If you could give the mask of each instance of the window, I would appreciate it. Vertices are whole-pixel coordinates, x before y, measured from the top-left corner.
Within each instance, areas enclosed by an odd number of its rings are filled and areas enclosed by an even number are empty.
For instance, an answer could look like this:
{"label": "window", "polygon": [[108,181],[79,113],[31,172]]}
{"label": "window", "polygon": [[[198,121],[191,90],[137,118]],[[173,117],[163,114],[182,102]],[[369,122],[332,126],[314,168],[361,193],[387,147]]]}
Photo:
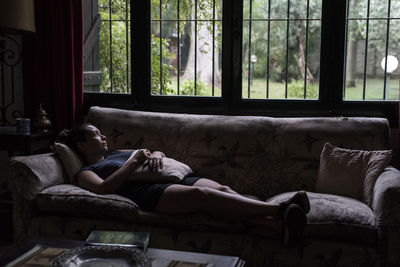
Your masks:
{"label": "window", "polygon": [[399,100],[399,75],[398,60],[400,56],[400,34],[397,32],[400,27],[400,1],[362,0],[350,0],[348,3],[348,9],[346,23],[347,28],[346,71],[344,98],[347,100]]}
{"label": "window", "polygon": [[98,91],[106,94],[85,92],[85,99],[91,104],[135,107],[156,110],[208,113],[272,115],[277,116],[320,116],[331,115],[354,116],[386,116],[393,122],[397,121],[397,113],[399,94],[399,68],[394,68],[399,52],[399,41],[400,0],[247,0],[239,1],[217,0],[153,0],[141,1],[119,0],[90,0],[98,3],[98,9],[101,16],[101,31],[99,37],[99,68],[103,81]]}
{"label": "window", "polygon": [[319,67],[321,24],[321,0],[283,1],[245,0],[243,10],[243,45],[242,98],[275,99],[286,99],[290,98],[305,99],[318,99],[319,79]]}
{"label": "window", "polygon": [[178,0],[168,1],[162,0],[160,1],[152,1],[151,11],[151,67],[152,71],[151,80],[151,93],[154,95],[181,95],[204,96],[221,96],[221,65],[219,64],[222,53],[221,39],[222,29],[222,2],[217,0],[196,1]]}

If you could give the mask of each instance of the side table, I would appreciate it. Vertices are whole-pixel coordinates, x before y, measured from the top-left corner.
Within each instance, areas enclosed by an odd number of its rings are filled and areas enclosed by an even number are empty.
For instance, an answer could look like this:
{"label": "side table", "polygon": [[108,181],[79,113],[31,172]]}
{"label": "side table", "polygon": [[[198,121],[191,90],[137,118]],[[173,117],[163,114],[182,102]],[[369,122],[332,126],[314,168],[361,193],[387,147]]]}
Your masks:
{"label": "side table", "polygon": [[0,137],[1,141],[0,146],[0,151],[7,151],[9,156],[13,156],[21,153],[24,155],[30,155],[34,154],[50,152],[50,146],[54,141],[56,137],[56,133],[54,130],[50,130],[47,132],[40,132],[28,134],[21,134],[14,132],[10,132],[0,133]]}

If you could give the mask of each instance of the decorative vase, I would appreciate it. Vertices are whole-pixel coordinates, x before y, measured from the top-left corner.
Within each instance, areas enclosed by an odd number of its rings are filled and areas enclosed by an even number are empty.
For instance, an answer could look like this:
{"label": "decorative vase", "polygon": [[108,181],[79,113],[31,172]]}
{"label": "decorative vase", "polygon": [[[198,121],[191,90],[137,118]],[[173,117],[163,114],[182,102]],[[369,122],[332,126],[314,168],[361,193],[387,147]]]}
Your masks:
{"label": "decorative vase", "polygon": [[47,118],[47,114],[45,110],[42,108],[42,104],[41,103],[39,108],[35,113],[34,117],[32,120],[32,124],[35,129],[39,132],[48,132],[48,130],[51,126],[52,125],[51,121]]}

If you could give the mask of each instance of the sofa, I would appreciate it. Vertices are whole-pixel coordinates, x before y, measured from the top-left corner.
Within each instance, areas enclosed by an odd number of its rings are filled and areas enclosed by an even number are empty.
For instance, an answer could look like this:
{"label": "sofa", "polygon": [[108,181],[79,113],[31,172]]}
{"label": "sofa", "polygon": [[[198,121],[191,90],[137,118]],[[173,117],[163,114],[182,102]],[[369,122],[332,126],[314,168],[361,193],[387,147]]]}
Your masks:
{"label": "sofa", "polygon": [[[57,153],[13,157],[10,161],[8,185],[13,194],[13,216],[14,238],[17,243],[39,236],[84,240],[92,230],[146,231],[150,233],[149,247],[238,256],[245,260],[247,266],[400,266],[400,172],[389,164],[382,165],[371,184],[369,201],[354,198],[342,193],[357,185],[343,180],[343,173],[346,168],[336,164],[329,176],[336,191],[321,187],[321,153],[327,144],[350,151],[390,151],[390,128],[387,120],[382,118],[342,117],[279,118],[252,116],[200,115],[151,112],[99,107],[91,107],[85,119],[96,126],[107,138],[110,150],[125,148],[145,148],[162,151],[168,156],[189,165],[197,176],[210,178],[233,189],[242,194],[272,203],[278,203],[287,199],[296,191],[305,190],[310,198],[311,210],[307,217],[307,223],[302,244],[298,247],[289,249],[284,247],[279,233],[271,230],[271,235],[260,234],[259,229],[251,227],[245,222],[228,220],[201,213],[188,215],[170,216],[144,211],[129,199],[116,195],[98,195],[87,191],[73,184],[68,178],[68,166],[62,163]],[[372,160],[367,167],[371,168]]]}

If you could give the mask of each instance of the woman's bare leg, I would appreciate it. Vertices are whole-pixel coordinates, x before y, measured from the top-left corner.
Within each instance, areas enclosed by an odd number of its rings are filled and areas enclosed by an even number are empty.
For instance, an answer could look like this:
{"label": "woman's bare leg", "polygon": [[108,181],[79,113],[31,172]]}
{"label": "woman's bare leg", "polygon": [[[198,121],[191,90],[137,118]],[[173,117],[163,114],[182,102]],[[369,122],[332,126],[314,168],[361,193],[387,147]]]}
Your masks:
{"label": "woman's bare leg", "polygon": [[228,186],[224,185],[222,185],[212,180],[205,178],[200,178],[196,183],[195,181],[194,186],[205,187],[211,188],[216,190],[228,193],[235,194],[239,194]]}
{"label": "woman's bare leg", "polygon": [[168,187],[162,195],[156,208],[157,212],[169,214],[183,214],[201,211],[210,213],[216,216],[234,220],[243,220],[251,218],[261,218],[269,216],[275,217],[280,206],[281,205],[273,205],[260,201],[252,199],[236,194],[224,192],[219,190],[203,186],[191,186],[179,185],[175,184]]}

